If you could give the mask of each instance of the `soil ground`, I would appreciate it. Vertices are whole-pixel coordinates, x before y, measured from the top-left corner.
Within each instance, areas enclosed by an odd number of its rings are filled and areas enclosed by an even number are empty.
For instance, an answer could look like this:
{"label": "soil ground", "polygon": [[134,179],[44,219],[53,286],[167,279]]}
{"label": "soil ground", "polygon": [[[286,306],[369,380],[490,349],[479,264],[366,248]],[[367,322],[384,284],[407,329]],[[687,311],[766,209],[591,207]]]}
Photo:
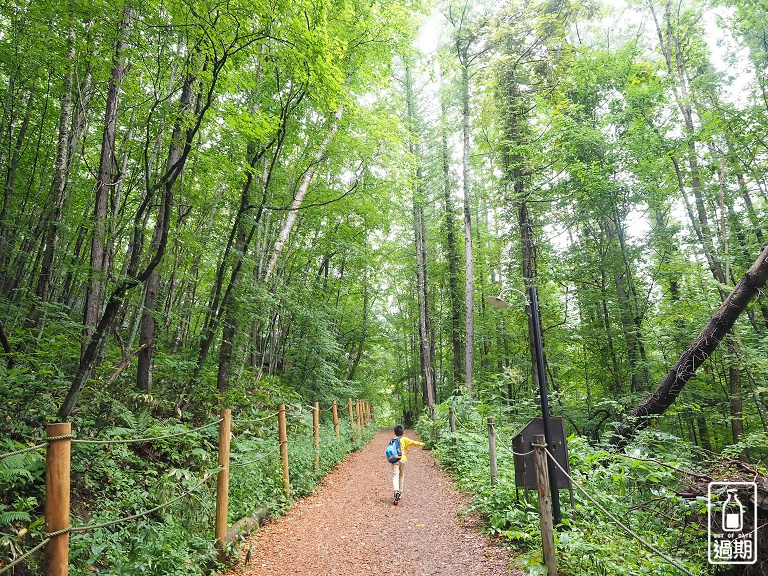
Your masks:
{"label": "soil ground", "polygon": [[[243,547],[248,559],[229,572],[227,576],[284,576],[296,574],[316,576],[520,576],[522,572],[514,568],[513,552],[493,539],[478,533],[477,522],[470,517],[460,518],[460,510],[469,499],[453,488],[451,479],[438,468],[429,452],[415,446],[409,449],[403,498],[397,507],[392,502],[391,466],[384,457],[385,447],[392,435],[390,430],[383,430],[359,452],[354,453],[323,481],[313,495],[295,503],[286,515],[267,524],[248,538]],[[417,438],[411,430],[405,436]]]}

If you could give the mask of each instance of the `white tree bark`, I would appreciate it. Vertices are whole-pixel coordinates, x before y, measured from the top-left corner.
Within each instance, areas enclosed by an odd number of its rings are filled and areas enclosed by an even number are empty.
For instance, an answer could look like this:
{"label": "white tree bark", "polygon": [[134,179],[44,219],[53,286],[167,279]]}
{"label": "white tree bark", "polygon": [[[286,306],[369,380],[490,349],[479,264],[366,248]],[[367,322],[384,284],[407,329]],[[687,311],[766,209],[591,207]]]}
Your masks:
{"label": "white tree bark", "polygon": [[282,226],[277,240],[273,248],[267,267],[264,279],[264,285],[269,282],[275,270],[279,258],[284,248],[298,215],[298,211],[301,207],[318,166],[326,155],[328,147],[338,129],[344,110],[343,103],[335,114],[335,119],[328,133],[314,155],[312,163],[304,175],[289,212]]}

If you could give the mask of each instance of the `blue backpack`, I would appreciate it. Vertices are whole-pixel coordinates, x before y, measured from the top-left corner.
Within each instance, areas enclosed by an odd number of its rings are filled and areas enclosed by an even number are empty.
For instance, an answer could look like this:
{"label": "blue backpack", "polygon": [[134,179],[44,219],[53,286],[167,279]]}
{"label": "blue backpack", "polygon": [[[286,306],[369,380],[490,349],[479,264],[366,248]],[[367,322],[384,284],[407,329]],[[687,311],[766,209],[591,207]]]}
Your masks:
{"label": "blue backpack", "polygon": [[402,455],[402,451],[401,446],[400,437],[392,438],[387,446],[386,451],[387,460],[391,463],[395,463],[401,460]]}

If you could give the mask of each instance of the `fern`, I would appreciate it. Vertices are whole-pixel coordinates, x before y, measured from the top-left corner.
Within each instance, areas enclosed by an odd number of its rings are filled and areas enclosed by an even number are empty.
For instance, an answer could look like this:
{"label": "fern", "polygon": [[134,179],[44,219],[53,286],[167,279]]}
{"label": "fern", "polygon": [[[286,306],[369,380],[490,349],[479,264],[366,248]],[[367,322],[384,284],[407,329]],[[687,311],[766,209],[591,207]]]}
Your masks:
{"label": "fern", "polygon": [[16,522],[25,522],[27,523],[31,521],[31,517],[29,513],[24,511],[16,510],[2,510],[0,513],[0,527],[9,525]]}
{"label": "fern", "polygon": [[8,457],[0,460],[0,484],[7,485],[13,480],[22,479],[33,480],[32,468],[36,468],[40,465],[41,455],[32,453],[20,454]]}
{"label": "fern", "polygon": [[113,400],[112,405],[112,409],[115,416],[123,420],[127,428],[138,429],[138,422],[134,413],[125,405],[117,400]]}

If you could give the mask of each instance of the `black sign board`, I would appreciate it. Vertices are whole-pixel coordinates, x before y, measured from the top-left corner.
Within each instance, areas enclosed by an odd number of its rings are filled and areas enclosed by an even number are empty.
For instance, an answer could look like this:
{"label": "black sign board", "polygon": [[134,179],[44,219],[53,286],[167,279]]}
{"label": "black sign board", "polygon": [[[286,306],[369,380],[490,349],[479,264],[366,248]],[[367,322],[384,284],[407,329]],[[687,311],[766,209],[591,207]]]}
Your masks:
{"label": "black sign board", "polygon": [[[533,489],[537,488],[536,474],[533,453],[525,456],[518,456],[517,454],[524,454],[533,450],[532,443],[534,435],[544,435],[544,429],[543,420],[540,416],[531,420],[518,435],[513,438],[513,450],[517,453],[514,458],[516,487],[520,488]],[[570,475],[570,469],[568,459],[566,435],[562,418],[550,417],[550,424],[551,440],[553,445],[548,448],[562,468]],[[558,488],[571,488],[570,480],[557,468],[556,475]]]}

